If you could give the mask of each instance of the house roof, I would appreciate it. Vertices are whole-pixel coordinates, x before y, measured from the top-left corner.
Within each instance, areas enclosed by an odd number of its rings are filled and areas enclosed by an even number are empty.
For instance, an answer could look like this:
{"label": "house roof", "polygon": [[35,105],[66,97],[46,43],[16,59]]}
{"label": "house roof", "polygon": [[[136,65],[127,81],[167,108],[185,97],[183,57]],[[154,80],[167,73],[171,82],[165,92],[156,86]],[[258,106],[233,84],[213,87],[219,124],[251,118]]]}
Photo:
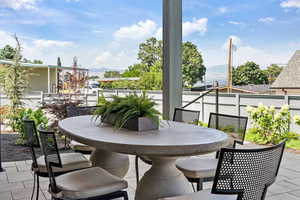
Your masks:
{"label": "house roof", "polygon": [[287,66],[285,67],[271,87],[273,89],[299,89],[300,87],[300,50],[297,50],[293,56],[290,60]]}
{"label": "house roof", "polygon": [[123,78],[119,77],[114,77],[116,78],[108,78],[96,79],[100,82],[108,82],[123,81],[137,81],[141,79],[138,77],[127,77]]}
{"label": "house roof", "polygon": [[[73,67],[60,66],[54,65],[39,64],[25,63],[21,63],[21,66],[25,67],[34,68],[56,68],[60,69],[73,70]],[[4,60],[0,60],[0,64],[7,65],[12,65],[13,63],[13,61]],[[89,69],[83,68],[75,68],[78,70],[87,70]]]}
{"label": "house roof", "polygon": [[249,85],[235,86],[232,87],[243,90],[252,92],[257,93],[261,93],[270,92],[270,86],[265,84],[256,85],[250,84]]}

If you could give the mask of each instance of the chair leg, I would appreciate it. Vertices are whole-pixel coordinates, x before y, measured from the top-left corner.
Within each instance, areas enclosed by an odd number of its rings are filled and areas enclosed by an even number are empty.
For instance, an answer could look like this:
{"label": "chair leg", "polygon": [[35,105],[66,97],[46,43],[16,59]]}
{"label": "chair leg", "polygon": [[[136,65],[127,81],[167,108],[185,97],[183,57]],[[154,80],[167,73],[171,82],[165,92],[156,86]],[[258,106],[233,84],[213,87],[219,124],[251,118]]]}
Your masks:
{"label": "chair leg", "polygon": [[197,191],[201,191],[203,188],[203,179],[198,179],[197,186]]}
{"label": "chair leg", "polygon": [[39,175],[37,175],[37,189],[36,200],[40,199],[39,198],[39,192],[40,188],[39,181]]}
{"label": "chair leg", "polygon": [[128,200],[128,196],[127,192],[124,192],[124,200]]}
{"label": "chair leg", "polygon": [[34,175],[33,173],[34,177],[33,188],[31,198],[31,200],[33,200],[34,195],[35,191],[35,186],[36,178],[36,174],[34,171]]}
{"label": "chair leg", "polygon": [[135,156],[135,164],[136,178],[136,184],[138,187],[139,179],[139,169],[138,158],[139,160],[138,156]]}
{"label": "chair leg", "polygon": [[64,148],[66,151],[67,147],[67,138],[68,137],[64,136],[65,137],[64,140]]}
{"label": "chair leg", "polygon": [[194,192],[196,192],[194,185],[194,183],[192,182],[190,182],[192,186]]}

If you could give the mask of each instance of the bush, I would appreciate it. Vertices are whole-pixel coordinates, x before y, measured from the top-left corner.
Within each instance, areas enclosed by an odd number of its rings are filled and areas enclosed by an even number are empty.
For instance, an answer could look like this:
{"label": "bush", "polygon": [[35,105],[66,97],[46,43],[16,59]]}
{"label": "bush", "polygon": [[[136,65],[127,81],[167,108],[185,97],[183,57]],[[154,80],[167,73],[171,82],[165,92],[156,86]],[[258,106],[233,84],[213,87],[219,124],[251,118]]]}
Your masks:
{"label": "bush", "polygon": [[247,111],[249,114],[252,121],[252,125],[254,129],[250,130],[256,132],[253,137],[254,142],[261,144],[275,144],[279,143],[282,139],[289,139],[289,137],[295,137],[289,133],[289,125],[291,121],[291,116],[288,105],[283,105],[279,112],[276,112],[274,106],[267,107],[260,103],[257,108],[251,107],[247,107]]}
{"label": "bush", "polygon": [[23,125],[23,119],[26,118],[30,119],[34,121],[36,126],[40,125],[41,124],[47,125],[48,123],[48,119],[44,114],[42,110],[42,109],[33,110],[31,109],[20,109],[16,118],[15,119],[14,125],[16,130],[19,134],[19,137],[17,141],[16,140],[16,144],[26,145],[28,136],[27,135],[25,132]]}

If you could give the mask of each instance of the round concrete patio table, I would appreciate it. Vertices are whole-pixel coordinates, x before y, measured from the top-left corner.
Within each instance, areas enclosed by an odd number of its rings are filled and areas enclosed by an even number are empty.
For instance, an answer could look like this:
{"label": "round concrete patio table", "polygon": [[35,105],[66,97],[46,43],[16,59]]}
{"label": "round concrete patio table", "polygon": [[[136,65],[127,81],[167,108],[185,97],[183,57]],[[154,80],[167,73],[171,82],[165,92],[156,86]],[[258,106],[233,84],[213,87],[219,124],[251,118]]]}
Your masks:
{"label": "round concrete patio table", "polygon": [[228,135],[220,131],[216,130],[178,122],[164,121],[162,126],[159,130],[140,132],[131,131],[123,129],[115,129],[108,125],[102,124],[92,119],[92,116],[79,116],[65,119],[59,122],[59,128],[69,137],[82,143],[96,148],[92,158],[97,160],[98,166],[102,167],[115,175],[116,168],[120,168],[120,171],[128,170],[128,162],[120,162],[120,155],[127,154],[148,156],[152,160],[153,164],[151,168],[147,171],[139,183],[136,191],[135,200],[156,200],[162,197],[181,195],[192,192],[191,187],[184,175],[176,168],[175,163],[178,157],[206,154],[217,150],[227,144],[228,140]]}

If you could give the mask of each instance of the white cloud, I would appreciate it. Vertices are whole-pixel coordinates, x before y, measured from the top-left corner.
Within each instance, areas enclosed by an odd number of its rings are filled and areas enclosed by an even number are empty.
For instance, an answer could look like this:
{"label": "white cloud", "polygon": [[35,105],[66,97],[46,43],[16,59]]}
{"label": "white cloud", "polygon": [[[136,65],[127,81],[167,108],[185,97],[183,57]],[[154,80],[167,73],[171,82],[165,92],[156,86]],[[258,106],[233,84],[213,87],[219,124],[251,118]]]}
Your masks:
{"label": "white cloud", "polygon": [[151,37],[155,33],[157,28],[157,24],[153,21],[151,20],[147,20],[145,21],[141,21],[136,24],[129,26],[122,27],[114,33],[114,38],[117,40],[127,40],[125,39],[135,40],[146,39],[144,38]]}
{"label": "white cloud", "polygon": [[194,18],[193,21],[189,22],[189,21],[183,23],[183,37],[186,37],[192,34],[196,33],[205,34],[203,33],[207,32],[207,27],[208,19],[206,18],[202,18],[198,19]]}
{"label": "white cloud", "polygon": [[238,25],[242,25],[243,23],[242,22],[234,21],[228,21],[229,24]]}
{"label": "white cloud", "polygon": [[0,7],[4,7],[11,8],[15,10],[19,10],[23,9],[32,10],[37,9],[37,4],[38,0],[1,0]]}
{"label": "white cloud", "polygon": [[228,12],[228,7],[222,6],[224,7],[219,7],[218,10],[219,13],[224,14]]}
{"label": "white cloud", "polygon": [[[131,55],[127,52],[123,51],[114,53],[110,51],[103,51],[98,54],[96,58],[95,65],[102,67],[115,67],[113,68],[121,67],[127,67],[129,63],[131,64],[135,62],[137,62],[136,61],[135,57]],[[121,68],[119,68],[120,71]]]}
{"label": "white cloud", "polygon": [[238,36],[232,35],[231,36],[230,35],[224,44],[223,43],[222,49],[227,50],[229,45],[229,43],[230,37],[232,40],[233,45],[235,45],[237,47],[241,46],[242,44],[241,40]]}
{"label": "white cloud", "polygon": [[300,0],[288,0],[281,2],[280,6],[284,8],[300,8]]}
{"label": "white cloud", "polygon": [[40,40],[36,40],[33,42],[36,47],[40,48],[57,47],[67,47],[74,46],[74,43],[69,41],[60,41],[52,40],[48,40],[38,39]]}
{"label": "white cloud", "polygon": [[81,0],[66,0],[66,2],[79,2]]}
{"label": "white cloud", "polygon": [[269,24],[275,21],[275,19],[271,17],[267,17],[263,18],[259,18],[258,21],[259,22]]}

